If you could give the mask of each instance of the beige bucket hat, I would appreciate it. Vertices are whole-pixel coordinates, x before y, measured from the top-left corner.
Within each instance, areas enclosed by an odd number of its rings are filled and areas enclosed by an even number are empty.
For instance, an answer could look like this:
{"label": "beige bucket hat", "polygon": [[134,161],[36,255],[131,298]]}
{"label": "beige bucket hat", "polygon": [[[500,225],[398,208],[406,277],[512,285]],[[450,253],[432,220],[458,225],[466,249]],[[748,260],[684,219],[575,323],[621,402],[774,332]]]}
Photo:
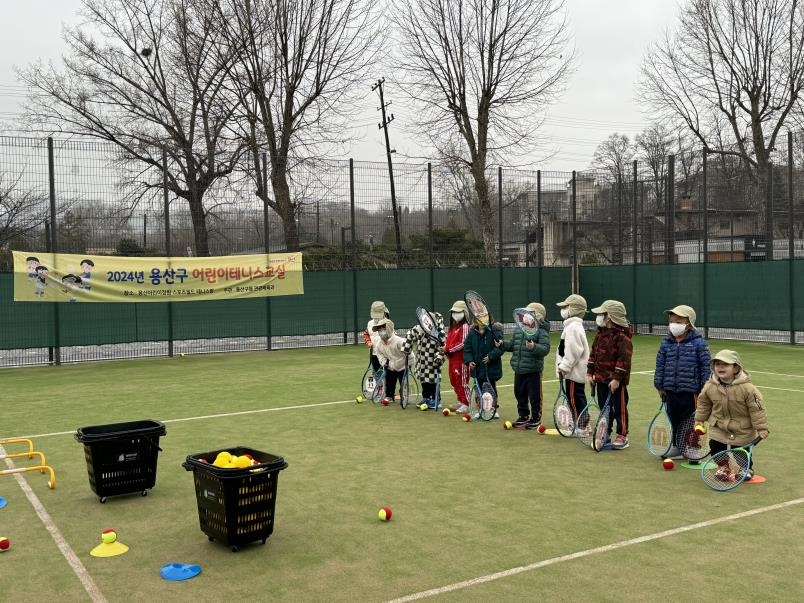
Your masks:
{"label": "beige bucket hat", "polygon": [[679,305],[666,311],[665,309],[665,314],[674,314],[683,317],[688,318],[690,325],[694,330],[695,327],[696,313],[692,307],[687,305]]}
{"label": "beige bucket hat", "polygon": [[465,301],[461,300],[456,300],[450,309],[450,312],[456,312],[454,313],[462,312],[466,314],[467,308]]}
{"label": "beige bucket hat", "polygon": [[384,328],[389,332],[393,332],[394,328],[394,323],[390,319],[382,317],[376,324],[372,326],[372,331],[378,331]]}
{"label": "beige bucket hat", "polygon": [[577,294],[571,294],[563,301],[555,304],[560,307],[568,307],[571,317],[582,317],[586,312],[588,307],[585,298]]}
{"label": "beige bucket hat", "polygon": [[546,316],[546,310],[545,306],[541,304],[536,302],[532,302],[526,306],[526,309],[530,311],[540,320],[545,320]]}
{"label": "beige bucket hat", "polygon": [[386,306],[383,301],[378,300],[371,303],[370,316],[373,320],[378,320],[384,318],[386,313],[390,314],[390,312]]}
{"label": "beige bucket hat", "polygon": [[615,300],[606,300],[598,307],[592,308],[591,312],[598,314],[608,314],[609,318],[616,324],[623,327],[627,327],[629,323],[626,314],[626,309],[623,303]]}
{"label": "beige bucket hat", "polygon": [[732,364],[737,366],[738,370],[742,370],[741,361],[739,354],[735,351],[726,349],[722,349],[712,358],[711,363],[713,367],[715,361],[720,361],[727,364]]}

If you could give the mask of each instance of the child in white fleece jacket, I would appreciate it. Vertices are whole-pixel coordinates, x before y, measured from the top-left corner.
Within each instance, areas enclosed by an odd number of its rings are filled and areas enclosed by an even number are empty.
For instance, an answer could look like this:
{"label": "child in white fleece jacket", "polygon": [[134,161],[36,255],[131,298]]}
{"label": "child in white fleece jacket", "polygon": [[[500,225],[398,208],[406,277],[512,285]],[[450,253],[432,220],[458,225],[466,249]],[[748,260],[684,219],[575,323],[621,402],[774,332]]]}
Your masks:
{"label": "child in white fleece jacket", "polygon": [[583,317],[587,311],[587,302],[581,295],[571,294],[563,301],[557,304],[561,309],[561,315],[564,320],[560,341],[556,355],[556,374],[558,378],[563,380],[565,389],[575,421],[586,406],[587,402],[585,394],[586,370],[590,353],[589,345],[583,323]]}

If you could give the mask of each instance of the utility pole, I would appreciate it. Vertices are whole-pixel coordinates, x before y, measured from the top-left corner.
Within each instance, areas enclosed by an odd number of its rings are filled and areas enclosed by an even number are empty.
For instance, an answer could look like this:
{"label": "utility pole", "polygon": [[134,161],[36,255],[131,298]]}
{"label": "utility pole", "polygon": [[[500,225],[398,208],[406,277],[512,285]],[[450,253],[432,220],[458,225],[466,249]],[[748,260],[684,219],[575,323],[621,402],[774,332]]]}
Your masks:
{"label": "utility pole", "polygon": [[397,207],[391,154],[396,151],[390,148],[388,129],[388,125],[395,119],[392,113],[388,119],[386,113],[386,107],[390,106],[391,102],[385,103],[384,99],[383,86],[385,82],[385,78],[381,78],[371,87],[372,91],[379,90],[380,106],[377,110],[382,111],[382,122],[378,124],[378,128],[384,131],[385,142],[389,174],[392,209],[394,226],[397,258],[397,267],[401,267],[402,252],[401,245],[401,239],[398,210]]}

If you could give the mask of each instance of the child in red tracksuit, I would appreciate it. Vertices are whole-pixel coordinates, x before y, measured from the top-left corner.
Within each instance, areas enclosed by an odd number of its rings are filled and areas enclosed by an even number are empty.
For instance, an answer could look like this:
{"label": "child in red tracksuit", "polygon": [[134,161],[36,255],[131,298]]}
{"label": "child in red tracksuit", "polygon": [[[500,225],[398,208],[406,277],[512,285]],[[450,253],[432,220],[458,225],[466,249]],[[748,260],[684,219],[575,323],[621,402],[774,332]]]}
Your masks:
{"label": "child in red tracksuit", "polygon": [[617,435],[612,444],[613,449],[624,449],[629,446],[628,435],[628,393],[627,386],[629,382],[633,349],[632,342],[633,330],[627,319],[625,306],[620,301],[606,300],[598,307],[591,309],[597,315],[596,322],[598,329],[592,345],[587,367],[587,379],[596,394],[601,408],[610,395],[610,415],[609,430],[617,422]]}
{"label": "child in red tracksuit", "polygon": [[470,330],[466,305],[463,299],[455,302],[450,310],[450,326],[446,338],[445,344],[441,351],[447,355],[450,382],[457,397],[457,403],[450,407],[451,411],[463,414],[469,411],[469,371],[463,362],[464,341]]}

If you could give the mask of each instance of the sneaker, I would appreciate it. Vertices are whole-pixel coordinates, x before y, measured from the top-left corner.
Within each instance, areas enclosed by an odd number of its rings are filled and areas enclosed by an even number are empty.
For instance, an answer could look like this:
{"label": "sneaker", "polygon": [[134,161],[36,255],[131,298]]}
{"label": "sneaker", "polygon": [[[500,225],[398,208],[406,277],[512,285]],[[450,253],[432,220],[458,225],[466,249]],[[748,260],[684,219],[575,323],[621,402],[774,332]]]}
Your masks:
{"label": "sneaker", "polygon": [[469,412],[469,406],[464,404],[458,404],[455,411],[452,411],[462,415]]}
{"label": "sneaker", "polygon": [[495,419],[500,419],[499,409],[495,409],[494,414],[492,418]]}
{"label": "sneaker", "polygon": [[620,450],[625,449],[629,447],[629,441],[627,436],[621,435],[617,435],[615,439],[612,444],[612,449]]}
{"label": "sneaker", "polygon": [[525,423],[524,428],[528,430],[532,430],[537,429],[541,424],[541,419],[531,418]]}
{"label": "sneaker", "polygon": [[722,466],[718,468],[715,474],[715,477],[718,481],[727,482],[732,480],[732,478],[728,467]]}
{"label": "sneaker", "polygon": [[471,420],[475,421],[480,420],[481,416],[479,411],[475,411],[471,416]]}
{"label": "sneaker", "polygon": [[429,409],[434,410],[438,410],[442,408],[441,404],[439,403],[434,399],[427,399],[426,402],[428,406]]}
{"label": "sneaker", "polygon": [[513,423],[513,427],[518,429],[522,428],[526,428],[527,423],[529,422],[529,418],[525,416],[519,416],[517,420]]}
{"label": "sneaker", "polygon": [[663,459],[680,460],[684,458],[680,451],[677,447],[673,446],[662,456]]}

